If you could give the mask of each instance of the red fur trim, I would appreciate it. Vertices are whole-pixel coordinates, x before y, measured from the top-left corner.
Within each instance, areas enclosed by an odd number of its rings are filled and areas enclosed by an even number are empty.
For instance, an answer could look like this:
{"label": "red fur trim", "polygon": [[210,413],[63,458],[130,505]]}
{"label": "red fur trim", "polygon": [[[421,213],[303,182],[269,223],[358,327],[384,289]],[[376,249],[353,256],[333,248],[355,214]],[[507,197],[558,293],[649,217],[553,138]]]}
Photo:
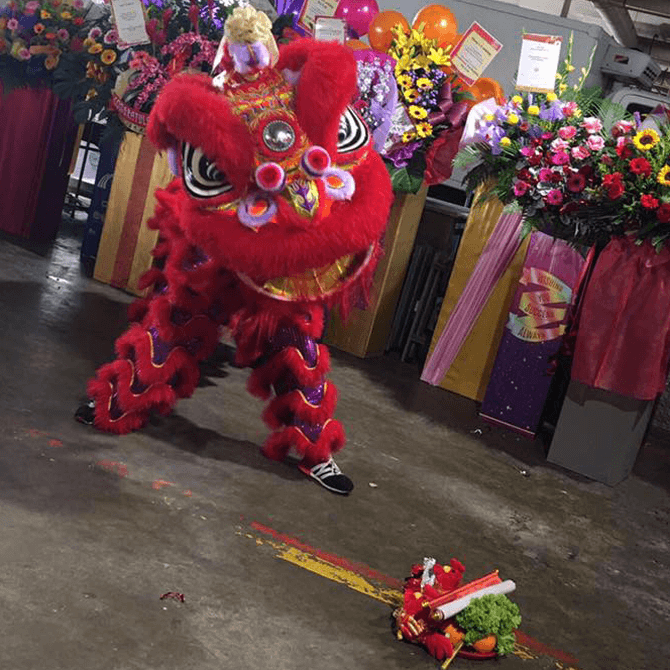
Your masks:
{"label": "red fur trim", "polygon": [[187,142],[196,147],[206,147],[208,157],[214,161],[240,193],[244,191],[251,176],[253,164],[253,144],[249,131],[240,117],[234,114],[225,96],[213,85],[210,77],[203,75],[180,75],[169,81],[162,90],[151,112],[147,130],[149,138],[161,150],[176,146],[178,142]]}
{"label": "red fur trim", "polygon": [[289,424],[296,418],[314,425],[323,424],[333,416],[337,402],[337,388],[332,384],[326,383],[322,400],[318,406],[309,404],[300,389],[276,397],[263,412],[262,418],[270,428],[276,429]]}
{"label": "red fur trim", "polygon": [[316,365],[312,368],[308,367],[304,358],[300,351],[294,347],[287,347],[273,356],[267,363],[253,370],[248,380],[247,389],[254,396],[266,400],[272,395],[272,385],[289,374],[293,377],[298,385],[302,387],[316,387],[323,381],[325,376],[330,369],[330,356],[328,348],[321,343],[317,349],[317,358]]}
{"label": "red fur trim", "polygon": [[325,425],[316,443],[312,443],[299,429],[293,426],[272,434],[267,439],[262,451],[269,458],[275,460],[284,460],[292,446],[300,456],[313,463],[318,463],[328,460],[331,455],[342,449],[345,443],[346,439],[343,427],[338,421],[330,420]]}
{"label": "red fur trim", "polygon": [[331,155],[335,155],[340,117],[355,95],[357,84],[356,65],[353,53],[350,48],[332,43],[309,40],[298,40],[282,47],[277,68],[301,72],[297,86],[296,105],[296,113],[302,126],[312,143],[324,147]]}

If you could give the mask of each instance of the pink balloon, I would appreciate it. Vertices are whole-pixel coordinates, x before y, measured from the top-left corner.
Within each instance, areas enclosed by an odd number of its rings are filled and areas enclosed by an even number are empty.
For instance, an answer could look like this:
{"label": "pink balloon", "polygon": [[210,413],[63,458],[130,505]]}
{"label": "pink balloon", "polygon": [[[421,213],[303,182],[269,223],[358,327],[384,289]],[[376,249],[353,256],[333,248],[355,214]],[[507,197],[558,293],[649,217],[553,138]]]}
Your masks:
{"label": "pink balloon", "polygon": [[347,25],[361,37],[367,34],[370,25],[373,19],[379,12],[379,8],[376,0],[340,0],[335,12],[335,16],[346,21]]}

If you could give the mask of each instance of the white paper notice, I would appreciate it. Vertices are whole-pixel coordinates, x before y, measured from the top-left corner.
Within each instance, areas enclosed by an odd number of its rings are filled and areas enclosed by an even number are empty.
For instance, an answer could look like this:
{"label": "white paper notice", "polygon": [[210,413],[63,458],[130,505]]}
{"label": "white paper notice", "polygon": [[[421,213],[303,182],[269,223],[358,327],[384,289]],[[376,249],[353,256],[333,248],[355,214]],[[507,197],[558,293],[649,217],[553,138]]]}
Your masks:
{"label": "white paper notice", "polygon": [[555,36],[531,34],[523,35],[519,65],[516,86],[517,90],[544,93],[553,92],[555,87],[555,79],[558,67],[562,42],[562,36]]}
{"label": "white paper notice", "polygon": [[143,11],[143,6],[140,0],[111,0],[113,9],[113,12],[120,43],[129,46],[144,44],[150,41],[146,30],[145,17]]}
{"label": "white paper notice", "polygon": [[311,35],[313,35],[315,26],[316,18],[320,16],[327,17],[332,17],[340,0],[305,0],[298,19],[298,25]]}
{"label": "white paper notice", "polygon": [[335,41],[343,44],[346,39],[347,30],[345,21],[339,18],[321,17],[317,17],[315,22],[314,35],[315,40],[320,41]]}

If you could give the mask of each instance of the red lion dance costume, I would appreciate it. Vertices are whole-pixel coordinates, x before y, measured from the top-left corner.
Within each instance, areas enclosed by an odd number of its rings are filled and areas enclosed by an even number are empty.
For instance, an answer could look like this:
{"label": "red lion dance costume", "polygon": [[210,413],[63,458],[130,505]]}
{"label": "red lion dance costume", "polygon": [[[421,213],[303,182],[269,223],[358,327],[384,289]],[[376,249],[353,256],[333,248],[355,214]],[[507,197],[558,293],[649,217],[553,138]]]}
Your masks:
{"label": "red lion dance costume", "polygon": [[300,469],[334,492],[346,494],[354,487],[330,457],[346,443],[342,425],[333,418],[338,391],[325,377],[329,369],[329,350],[318,342],[324,329],[324,310],[338,306],[344,313],[369,289],[392,199],[390,180],[381,158],[372,150],[368,129],[350,105],[355,96],[357,84],[355,57],[347,47],[302,39],[277,51],[266,15],[247,7],[236,10],[226,24],[223,84],[204,75],[178,75],[166,85],[151,113],[147,134],[177,164],[178,178],[156,194],[158,206],[149,226],[160,231],[154,266],[142,280],[151,291],[131,308],[132,326],[116,341],[116,360],[101,367],[88,385],[90,421],[99,429],[122,434],[142,427],[153,410],[167,415],[179,399],[191,396],[199,380],[199,362],[213,353],[225,325],[236,341],[236,363],[253,368],[247,388],[255,396],[269,401],[262,418],[273,431],[262,449],[267,457],[281,461],[293,447],[301,459]]}

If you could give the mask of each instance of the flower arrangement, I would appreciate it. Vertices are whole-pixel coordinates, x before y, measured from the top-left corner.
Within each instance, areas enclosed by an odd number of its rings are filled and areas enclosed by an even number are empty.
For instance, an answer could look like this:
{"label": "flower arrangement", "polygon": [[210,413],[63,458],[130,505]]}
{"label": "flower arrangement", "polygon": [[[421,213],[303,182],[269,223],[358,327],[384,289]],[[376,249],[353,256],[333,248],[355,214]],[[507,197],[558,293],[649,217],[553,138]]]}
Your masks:
{"label": "flower arrangement", "polygon": [[466,178],[467,188],[472,189],[489,180],[493,185],[489,191],[505,203],[515,202],[524,211],[527,232],[533,229],[576,243],[591,245],[623,232],[621,217],[614,217],[611,204],[602,194],[602,166],[608,152],[611,134],[619,132],[625,122],[616,123],[624,114],[624,110],[603,100],[599,89],[584,90],[583,85],[591,66],[581,68],[579,80],[570,87],[568,77],[575,69],[571,62],[572,37],[568,44],[568,54],[557,76],[556,91],[551,93],[516,95],[502,105],[482,103],[472,109],[476,119],[474,132],[463,140],[467,145],[456,158],[456,167],[469,169]]}
{"label": "flower arrangement", "polygon": [[603,153],[600,169],[600,195],[609,206],[613,219],[621,230],[635,237],[638,241],[649,240],[657,249],[664,245],[670,237],[670,125],[666,123],[641,127],[630,121],[618,121],[612,128]]}
{"label": "flower arrangement", "polygon": [[49,80],[53,72],[58,66],[63,55],[83,48],[79,35],[84,26],[89,22],[88,13],[83,0],[73,0],[67,3],[62,0],[11,0],[4,8],[0,9],[0,76],[6,89],[24,85],[37,85]]}
{"label": "flower arrangement", "polygon": [[451,45],[440,49],[436,40],[427,38],[420,29],[412,29],[407,33],[400,24],[393,28],[393,39],[387,54],[396,61],[394,71],[398,88],[399,100],[386,144],[382,152],[392,177],[395,190],[416,192],[424,180],[429,184],[438,183],[448,178],[451,173],[451,160],[455,154],[468,108],[465,100],[470,96],[459,88],[455,74],[449,70]]}
{"label": "flower arrangement", "polygon": [[119,79],[112,97],[112,107],[126,126],[136,131],[142,131],[148,120],[148,116],[158,94],[167,81],[175,74],[185,69],[210,72],[220,40],[225,20],[235,7],[246,4],[245,0],[226,0],[218,3],[181,0],[155,0],[147,6],[147,31],[151,42],[146,47],[133,50]]}

